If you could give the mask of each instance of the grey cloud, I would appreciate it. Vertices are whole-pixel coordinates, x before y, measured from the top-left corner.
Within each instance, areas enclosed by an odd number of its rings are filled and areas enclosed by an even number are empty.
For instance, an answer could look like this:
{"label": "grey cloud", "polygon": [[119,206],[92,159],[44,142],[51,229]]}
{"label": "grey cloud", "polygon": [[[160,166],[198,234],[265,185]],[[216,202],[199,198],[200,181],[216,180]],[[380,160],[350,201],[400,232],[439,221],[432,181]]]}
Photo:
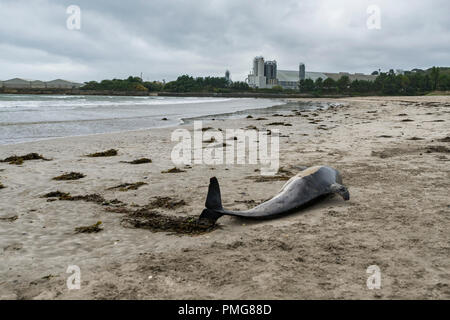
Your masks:
{"label": "grey cloud", "polygon": [[[1,0],[0,5],[0,80],[17,76],[42,79],[65,78],[81,81],[126,76],[143,72],[146,79],[174,79],[178,75],[187,73],[195,76],[221,75],[228,67],[234,80],[243,80],[251,67],[252,57],[262,54],[268,59],[277,59],[280,69],[297,68],[298,62],[303,61],[311,71],[329,71],[370,72],[376,69],[427,67],[434,65],[448,66],[450,61],[450,23],[447,15],[450,10],[450,3],[446,0],[420,1],[416,0],[402,1],[380,0],[376,2],[381,10],[381,30],[368,30],[366,26],[366,8],[374,1],[358,0],[295,0],[280,1],[270,0],[200,0],[182,1],[168,0],[134,1],[42,0],[31,1],[19,0]],[[66,7],[72,4],[80,5],[82,12],[82,27],[80,31],[71,31],[66,28]]]}

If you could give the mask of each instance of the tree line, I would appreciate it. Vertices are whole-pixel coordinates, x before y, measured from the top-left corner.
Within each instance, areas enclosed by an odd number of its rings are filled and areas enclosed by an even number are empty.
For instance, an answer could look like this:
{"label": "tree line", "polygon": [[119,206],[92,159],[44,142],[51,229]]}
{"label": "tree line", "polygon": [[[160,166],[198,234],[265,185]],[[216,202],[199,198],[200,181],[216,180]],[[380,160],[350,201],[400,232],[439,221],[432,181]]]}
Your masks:
{"label": "tree line", "polygon": [[177,80],[166,83],[155,81],[144,81],[139,77],[133,77],[131,76],[126,79],[121,79],[103,80],[99,82],[95,81],[86,82],[84,86],[81,87],[82,90],[100,90],[123,91],[140,91],[159,92],[163,91],[168,92],[223,92],[246,91],[251,90],[247,83],[243,82],[230,82],[224,77],[200,77],[194,78],[188,75],[182,75],[177,78]]}
{"label": "tree line", "polygon": [[187,75],[179,76],[176,80],[166,83],[155,81],[144,81],[139,77],[129,77],[125,79],[117,79],[86,82],[82,90],[138,91],[155,92],[175,92],[179,93],[200,92],[230,93],[235,92],[246,92],[291,93],[306,93],[318,95],[324,94],[377,95],[418,95],[437,90],[442,91],[450,91],[450,68],[442,68],[434,67],[427,70],[414,69],[403,74],[397,74],[392,70],[385,73],[373,72],[378,76],[374,81],[356,80],[350,81],[349,77],[345,75],[336,81],[331,78],[319,78],[314,81],[310,79],[301,80],[297,90],[291,89],[284,89],[280,86],[264,89],[251,88],[246,82],[232,82],[223,77],[194,77]]}
{"label": "tree line", "polygon": [[376,95],[380,94],[385,95],[416,95],[425,94],[434,91],[445,91],[450,90],[450,68],[442,68],[435,67],[425,70],[415,69],[411,71],[407,71],[403,74],[397,74],[392,70],[385,73],[377,73],[377,77],[374,81],[356,80],[350,81],[349,76],[343,76],[336,81],[330,78],[325,79],[319,78],[314,81],[310,79],[301,80],[299,86],[300,92],[320,94],[324,93],[331,94],[372,94]]}

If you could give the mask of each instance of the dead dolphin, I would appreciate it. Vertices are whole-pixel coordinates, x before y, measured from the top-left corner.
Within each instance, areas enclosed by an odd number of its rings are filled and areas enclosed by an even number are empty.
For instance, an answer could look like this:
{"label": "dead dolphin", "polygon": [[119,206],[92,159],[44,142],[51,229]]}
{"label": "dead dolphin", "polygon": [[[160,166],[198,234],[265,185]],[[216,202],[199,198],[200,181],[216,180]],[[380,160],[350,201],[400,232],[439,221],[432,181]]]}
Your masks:
{"label": "dead dolphin", "polygon": [[305,169],[287,181],[278,194],[271,199],[249,210],[243,211],[235,211],[225,210],[222,205],[219,183],[216,177],[211,178],[207,197],[204,209],[199,217],[199,221],[208,221],[211,223],[215,223],[217,219],[224,215],[227,215],[258,219],[269,218],[291,212],[325,195],[333,193],[338,193],[345,200],[349,200],[349,193],[346,187],[342,185],[342,179],[338,171],[328,166],[316,166]]}

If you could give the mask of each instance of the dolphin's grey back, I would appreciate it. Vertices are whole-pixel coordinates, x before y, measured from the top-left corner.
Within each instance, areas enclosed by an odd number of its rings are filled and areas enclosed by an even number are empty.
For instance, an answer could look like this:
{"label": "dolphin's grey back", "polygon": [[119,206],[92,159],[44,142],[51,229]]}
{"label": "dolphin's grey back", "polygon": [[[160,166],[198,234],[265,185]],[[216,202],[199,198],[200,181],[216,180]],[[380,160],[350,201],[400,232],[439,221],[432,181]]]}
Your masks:
{"label": "dolphin's grey back", "polygon": [[315,166],[302,171],[287,182],[276,196],[252,209],[244,211],[237,211],[225,210],[222,205],[219,183],[216,177],[210,179],[207,198],[205,204],[205,208],[198,219],[202,223],[214,224],[221,216],[226,215],[238,216],[250,218],[267,218],[291,212],[321,196],[332,193],[337,193],[341,195],[344,200],[349,200],[350,195],[347,188],[342,185],[342,180],[338,171],[332,168],[325,166]]}

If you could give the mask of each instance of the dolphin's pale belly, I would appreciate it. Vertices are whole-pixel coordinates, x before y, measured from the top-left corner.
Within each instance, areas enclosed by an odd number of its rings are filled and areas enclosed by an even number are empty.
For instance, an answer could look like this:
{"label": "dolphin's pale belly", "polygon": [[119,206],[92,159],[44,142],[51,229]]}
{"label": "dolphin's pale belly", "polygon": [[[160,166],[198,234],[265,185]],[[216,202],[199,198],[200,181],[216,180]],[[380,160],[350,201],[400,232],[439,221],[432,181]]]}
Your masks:
{"label": "dolphin's pale belly", "polygon": [[280,193],[271,199],[249,210],[237,212],[225,210],[226,214],[247,217],[268,217],[281,214],[286,213],[300,207],[321,196],[326,194],[331,193],[330,187],[334,182],[335,184],[338,177],[336,172],[334,169],[327,167],[313,167],[308,169],[308,172],[302,172],[292,178],[285,184]]}

